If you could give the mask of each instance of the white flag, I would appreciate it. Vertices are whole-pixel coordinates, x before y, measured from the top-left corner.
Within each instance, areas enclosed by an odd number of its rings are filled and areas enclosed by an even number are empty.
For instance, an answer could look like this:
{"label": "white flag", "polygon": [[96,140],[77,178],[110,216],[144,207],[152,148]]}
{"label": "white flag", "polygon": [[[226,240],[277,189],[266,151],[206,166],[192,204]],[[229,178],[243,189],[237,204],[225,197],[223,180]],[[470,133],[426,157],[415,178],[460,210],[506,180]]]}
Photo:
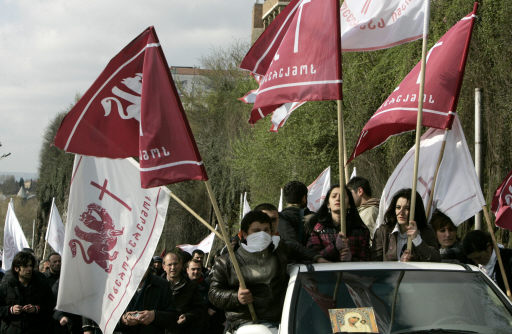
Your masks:
{"label": "white flag", "polygon": [[308,194],[307,199],[308,203],[308,207],[311,211],[316,212],[320,207],[323,202],[328,191],[331,185],[330,180],[331,177],[330,166],[329,166],[319,175],[315,181],[308,186]]}
{"label": "white flag", "polygon": [[12,197],[9,203],[7,211],[6,216],[4,228],[3,251],[2,260],[2,269],[7,270],[11,269],[12,259],[13,261],[14,256],[24,248],[28,248],[29,245],[14,211]]}
{"label": "white flag", "polygon": [[111,334],[124,311],[128,305],[149,265],[162,231],[166,215],[169,198],[168,193],[161,187],[146,189],[141,188],[139,168],[132,159],[108,159],[76,155],[71,182],[62,266],[57,304],[57,309],[87,317],[97,322],[104,334]]}
{"label": "white flag", "polygon": [[204,239],[198,244],[197,245],[185,244],[176,246],[178,247],[191,255],[194,250],[198,249],[204,252],[204,253],[208,253],[210,252],[213,245],[214,238],[216,234],[212,232]]}
{"label": "white flag", "polygon": [[[475,171],[474,166],[458,117],[455,117],[451,130],[447,132],[445,150],[435,186],[434,193],[434,198],[430,214],[437,208],[451,219],[456,226],[480,211],[485,203]],[[417,190],[426,208],[430,195],[436,166],[446,130],[430,128],[421,138]],[[382,193],[377,221],[377,227],[383,223],[384,215],[394,194],[400,189],[412,187],[415,148],[413,147],[405,155],[388,180]]]}
{"label": "white flag", "polygon": [[247,200],[247,192],[244,193],[243,202],[243,210],[242,219],[248,212],[252,211],[251,210],[250,206]]}
{"label": "white flag", "polygon": [[380,50],[422,38],[424,17],[424,2],[430,0],[345,0],[340,9],[342,51],[346,52]]}
{"label": "white flag", "polygon": [[63,252],[65,231],[63,222],[62,221],[58,209],[55,204],[55,200],[53,197],[52,204],[49,219],[48,225],[45,237],[45,239],[52,248],[60,254],[64,253]]}
{"label": "white flag", "polygon": [[355,177],[357,177],[357,172],[356,167],[353,167],[353,171],[352,172],[349,180]]}
{"label": "white flag", "polygon": [[281,212],[283,209],[283,188],[281,188],[280,191],[280,197],[278,205],[278,212]]}

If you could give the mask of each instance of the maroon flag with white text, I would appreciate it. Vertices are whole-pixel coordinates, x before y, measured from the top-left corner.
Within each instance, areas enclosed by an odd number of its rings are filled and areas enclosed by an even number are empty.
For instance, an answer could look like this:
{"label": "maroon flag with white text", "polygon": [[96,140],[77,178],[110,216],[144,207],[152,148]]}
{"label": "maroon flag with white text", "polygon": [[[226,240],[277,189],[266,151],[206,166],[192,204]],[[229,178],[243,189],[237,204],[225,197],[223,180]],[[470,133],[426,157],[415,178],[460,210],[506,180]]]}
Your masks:
{"label": "maroon flag with white text", "polygon": [[166,61],[155,31],[153,27],[149,27],[115,56],[89,89],[66,116],[62,122],[55,138],[55,145],[65,151],[92,156],[114,158],[139,157],[141,182],[142,187],[147,188],[188,180],[207,180],[207,175]]}
{"label": "maroon flag with white text", "polygon": [[494,213],[496,218],[496,225],[509,230],[512,230],[512,170],[506,177],[502,184],[498,188],[495,193],[492,203],[491,209]]}
{"label": "maroon flag with white text", "polygon": [[[476,4],[473,12],[462,19],[449,30],[429,51],[427,55],[425,78],[423,113],[423,126],[444,129],[451,128],[455,113],[465,67],[468,49],[475,17],[476,9]],[[417,120],[419,79],[421,63],[420,61],[386,100],[377,110],[364,127],[361,132],[349,161],[366,151],[383,143],[391,136],[415,129]]]}
{"label": "maroon flag with white text", "polygon": [[308,0],[294,0],[281,12],[254,44],[245,57],[240,66],[254,73],[262,75],[249,122],[254,123],[285,103],[319,100],[332,100],[341,99],[341,63],[340,24],[337,0],[312,1]]}

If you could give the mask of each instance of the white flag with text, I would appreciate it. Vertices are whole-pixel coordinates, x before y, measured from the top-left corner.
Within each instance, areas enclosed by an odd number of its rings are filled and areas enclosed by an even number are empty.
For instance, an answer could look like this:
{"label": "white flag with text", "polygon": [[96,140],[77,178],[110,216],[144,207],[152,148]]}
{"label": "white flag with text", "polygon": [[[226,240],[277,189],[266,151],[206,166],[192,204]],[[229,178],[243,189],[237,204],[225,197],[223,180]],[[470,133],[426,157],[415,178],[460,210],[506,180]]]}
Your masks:
{"label": "white flag with text", "polygon": [[424,0],[344,0],[340,10],[342,52],[369,51],[388,48],[422,38],[423,33],[424,11]]}
{"label": "white flag with text", "polygon": [[330,180],[331,177],[330,166],[329,166],[319,175],[315,181],[308,186],[307,206],[311,211],[316,212],[320,208],[331,185]]}
{"label": "white flag with text", "polygon": [[14,209],[12,198],[9,203],[7,211],[6,216],[4,228],[3,249],[2,262],[2,269],[6,271],[7,270],[11,269],[12,259],[13,261],[14,256],[24,248],[28,248],[29,246],[20,224],[15,214]]}
{"label": "white flag with text", "polygon": [[146,189],[141,188],[139,168],[133,159],[109,159],[76,155],[71,181],[63,257],[57,304],[57,309],[75,314],[79,314],[94,320],[105,334],[111,334],[135,292],[150,263],[162,231],[166,215],[169,199],[168,193],[161,187]]}
{"label": "white flag with text", "polygon": [[64,225],[62,221],[57,207],[55,204],[55,197],[52,201],[52,203],[48,225],[45,237],[45,239],[48,243],[54,250],[60,254],[62,254],[64,245],[64,240],[65,230]]}
{"label": "white flag with text", "polygon": [[[434,189],[434,197],[430,216],[436,208],[447,215],[456,226],[473,216],[481,210],[485,203],[475,171],[474,166],[458,117],[455,117],[451,130],[447,132],[445,150],[438,174]],[[420,195],[426,208],[431,192],[435,170],[446,130],[431,128],[421,137],[417,187],[417,191]],[[394,194],[400,189],[412,187],[415,150],[413,146],[405,155],[388,180],[382,193],[377,221],[377,227],[384,222],[384,215]]]}

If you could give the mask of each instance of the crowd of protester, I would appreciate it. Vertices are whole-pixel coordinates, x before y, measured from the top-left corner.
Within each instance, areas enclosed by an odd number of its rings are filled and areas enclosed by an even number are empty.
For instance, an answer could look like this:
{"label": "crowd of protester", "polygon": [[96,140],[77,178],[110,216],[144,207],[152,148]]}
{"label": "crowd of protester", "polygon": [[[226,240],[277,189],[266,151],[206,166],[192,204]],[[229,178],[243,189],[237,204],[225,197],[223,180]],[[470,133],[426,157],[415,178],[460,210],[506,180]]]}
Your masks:
{"label": "crowd of protester", "polygon": [[[316,213],[307,210],[307,187],[299,181],[289,182],[284,189],[285,207],[280,213],[273,204],[263,203],[245,215],[240,223],[240,232],[230,240],[247,288],[240,287],[235,267],[225,249],[217,253],[210,269],[205,264],[205,254],[200,249],[189,254],[177,248],[160,256],[154,256],[137,290],[117,325],[115,333],[167,333],[171,334],[220,333],[233,333],[251,322],[252,316],[247,304],[252,305],[260,323],[273,333],[277,333],[288,280],[287,265],[295,263],[366,261],[421,261],[467,263],[478,265],[504,290],[504,280],[498,266],[490,233],[477,230],[467,233],[462,241],[457,238],[457,229],[449,217],[436,210],[428,223],[422,201],[416,201],[414,222],[409,220],[411,189],[402,189],[394,195],[385,213],[383,225],[376,226],[379,201],[372,197],[369,182],[362,177],[354,177],[344,188],[334,184],[329,190],[322,205]],[[102,332],[92,320],[55,309],[61,270],[61,255],[53,253],[39,263],[32,249],[25,249],[14,256],[11,268],[0,280],[0,333],[81,333],[94,334]],[[507,276],[512,277],[512,249],[499,248]],[[344,234],[340,228],[341,215],[345,215],[346,229]],[[345,192],[345,212],[341,211],[341,192]],[[407,251],[407,238],[412,238],[412,249]]]}

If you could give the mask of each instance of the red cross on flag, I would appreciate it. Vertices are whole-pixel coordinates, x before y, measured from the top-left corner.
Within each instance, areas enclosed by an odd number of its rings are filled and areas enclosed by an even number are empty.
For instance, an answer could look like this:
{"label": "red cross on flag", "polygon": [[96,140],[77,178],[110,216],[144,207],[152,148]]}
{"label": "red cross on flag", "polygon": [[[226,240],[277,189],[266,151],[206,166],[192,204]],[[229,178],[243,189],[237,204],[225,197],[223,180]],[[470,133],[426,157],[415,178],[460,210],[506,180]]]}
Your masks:
{"label": "red cross on flag", "polygon": [[502,183],[495,192],[494,198],[493,198],[491,210],[493,211],[496,217],[496,225],[509,230],[512,230],[512,170],[506,177]]}
{"label": "red cross on flag", "polygon": [[287,102],[298,102],[318,100],[336,100],[341,99],[341,65],[340,24],[337,0],[292,0],[274,20],[254,44],[241,63],[240,67],[262,76],[249,122],[254,123]]}
{"label": "red cross on flag", "polygon": [[94,320],[100,327],[103,333],[112,333],[147,270],[158,243],[164,224],[169,200],[169,196],[162,187],[142,189],[138,181],[139,169],[132,159],[110,159],[76,155],[71,182],[64,244],[63,257],[57,304],[59,310],[82,315]]}
{"label": "red cross on flag", "polygon": [[[444,129],[451,128],[455,113],[465,67],[467,54],[476,12],[476,4],[474,11],[462,19],[449,30],[429,51],[426,58],[426,64],[423,112],[423,126]],[[419,62],[378,109],[363,128],[361,132],[349,161],[366,151],[383,143],[391,136],[415,129],[417,120],[419,81],[421,62]]]}
{"label": "red cross on flag", "polygon": [[62,122],[55,138],[55,145],[68,152],[100,157],[116,158],[139,157],[141,185],[146,188],[188,180],[207,180],[207,175],[166,61],[154,28],[150,26],[115,56],[89,89],[66,116]]}

